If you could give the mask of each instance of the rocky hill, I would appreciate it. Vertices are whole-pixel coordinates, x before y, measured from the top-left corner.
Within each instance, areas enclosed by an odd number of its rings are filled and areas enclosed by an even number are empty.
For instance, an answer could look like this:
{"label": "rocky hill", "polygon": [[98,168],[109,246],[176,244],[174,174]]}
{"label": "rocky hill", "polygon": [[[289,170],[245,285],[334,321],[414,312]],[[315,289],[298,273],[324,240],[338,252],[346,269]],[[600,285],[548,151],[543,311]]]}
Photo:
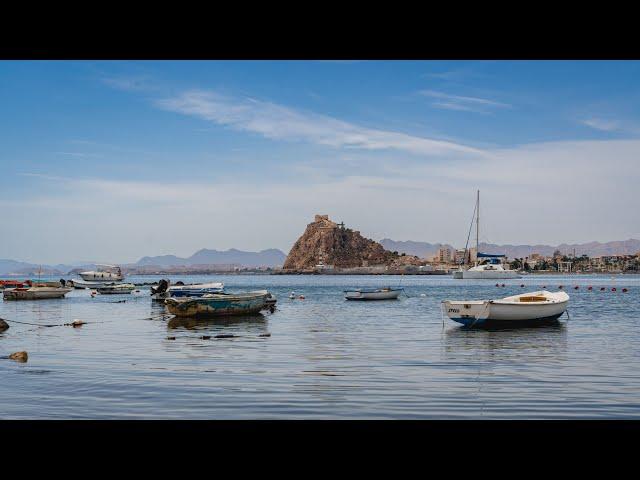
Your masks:
{"label": "rocky hill", "polygon": [[315,268],[319,264],[341,268],[346,268],[379,265],[391,265],[395,263],[408,263],[414,259],[402,258],[397,254],[384,249],[382,245],[370,239],[364,238],[360,233],[330,220],[328,215],[316,215],[314,222],[308,224],[304,233],[295,243],[285,261],[283,268],[293,270],[307,270]]}

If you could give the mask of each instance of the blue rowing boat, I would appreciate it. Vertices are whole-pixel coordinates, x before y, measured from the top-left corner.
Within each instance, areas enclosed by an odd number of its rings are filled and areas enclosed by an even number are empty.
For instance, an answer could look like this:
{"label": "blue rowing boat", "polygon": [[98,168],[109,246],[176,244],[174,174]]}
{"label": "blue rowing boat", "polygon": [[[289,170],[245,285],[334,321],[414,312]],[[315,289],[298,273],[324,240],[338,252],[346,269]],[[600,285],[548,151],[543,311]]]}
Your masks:
{"label": "blue rowing boat", "polygon": [[257,313],[271,306],[269,303],[270,293],[266,290],[235,294],[226,294],[222,293],[214,294],[206,294],[200,297],[180,298],[169,298],[164,301],[170,313],[180,317],[210,317],[230,315],[237,315]]}

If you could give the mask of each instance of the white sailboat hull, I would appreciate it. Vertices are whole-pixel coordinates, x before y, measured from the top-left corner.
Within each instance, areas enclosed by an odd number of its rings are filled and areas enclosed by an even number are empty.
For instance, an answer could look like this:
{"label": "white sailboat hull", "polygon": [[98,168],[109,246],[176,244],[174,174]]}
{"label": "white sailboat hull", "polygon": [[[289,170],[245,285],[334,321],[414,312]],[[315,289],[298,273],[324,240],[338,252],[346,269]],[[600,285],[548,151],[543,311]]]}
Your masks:
{"label": "white sailboat hull", "polygon": [[470,270],[462,271],[461,277],[454,274],[454,278],[471,279],[514,279],[521,278],[517,271],[511,270],[480,270],[468,269]]}

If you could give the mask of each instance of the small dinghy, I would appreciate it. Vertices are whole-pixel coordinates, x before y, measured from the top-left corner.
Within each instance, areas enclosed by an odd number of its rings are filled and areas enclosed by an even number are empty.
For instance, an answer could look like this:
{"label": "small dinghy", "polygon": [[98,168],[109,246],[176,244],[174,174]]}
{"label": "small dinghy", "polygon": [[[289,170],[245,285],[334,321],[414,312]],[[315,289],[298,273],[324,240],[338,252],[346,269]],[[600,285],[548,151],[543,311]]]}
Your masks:
{"label": "small dinghy", "polygon": [[386,287],[388,288],[372,289],[365,289],[345,290],[344,292],[346,300],[382,300],[397,299],[403,290],[402,288],[394,288]]}
{"label": "small dinghy", "polygon": [[112,283],[110,284],[104,284],[101,286],[96,288],[97,292],[103,295],[108,294],[130,294],[136,288],[134,284],[126,283]]}
{"label": "small dinghy", "polygon": [[73,289],[59,282],[33,282],[27,281],[25,287],[8,288],[3,291],[3,296],[4,300],[36,300],[47,299],[62,298]]}
{"label": "small dinghy", "polygon": [[266,290],[262,290],[252,292],[233,294],[228,293],[206,294],[200,297],[184,298],[169,298],[164,301],[170,313],[180,317],[211,317],[231,315],[253,314],[258,313],[262,310],[270,307],[268,300],[270,293]]}
{"label": "small dinghy", "polygon": [[443,301],[442,305],[445,312],[450,319],[469,327],[508,327],[543,325],[553,323],[566,311],[569,300],[568,294],[562,291],[554,293],[544,290],[535,292],[516,295],[495,300],[465,301]]}

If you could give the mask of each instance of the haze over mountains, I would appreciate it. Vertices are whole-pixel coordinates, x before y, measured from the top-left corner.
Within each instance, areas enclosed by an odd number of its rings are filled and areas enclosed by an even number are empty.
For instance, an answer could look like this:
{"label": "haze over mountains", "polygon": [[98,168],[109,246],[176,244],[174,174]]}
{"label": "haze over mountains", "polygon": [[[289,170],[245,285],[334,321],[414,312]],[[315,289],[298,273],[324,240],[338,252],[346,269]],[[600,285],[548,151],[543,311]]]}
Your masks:
{"label": "haze over mountains", "polygon": [[[268,249],[257,252],[251,252],[234,249],[223,251],[212,249],[203,249],[186,258],[171,255],[147,256],[132,264],[122,264],[122,266],[161,266],[218,265],[228,265],[233,264],[245,267],[279,267],[283,265],[287,255],[279,249]],[[544,255],[552,255],[555,250],[559,250],[564,254],[570,254],[594,256],[622,254],[635,254],[640,252],[640,240],[630,239],[625,241],[591,242],[580,244],[563,244],[555,246],[545,245],[501,245],[480,243],[480,250],[486,253],[504,253],[510,258],[517,258],[529,256],[533,253]],[[64,264],[52,265],[43,265],[7,259],[0,259],[0,275],[21,274],[25,276],[37,275],[38,270],[42,267],[42,275],[64,275],[75,269],[92,269],[96,266],[88,263],[71,265]],[[388,250],[426,258],[434,256],[440,247],[445,246],[453,249],[452,245],[414,241],[396,241],[386,238],[378,242]]]}
{"label": "haze over mountains", "polygon": [[[488,253],[501,253],[510,258],[518,258],[530,256],[533,252],[546,256],[551,256],[557,250],[564,254],[574,254],[578,256],[585,254],[591,257],[596,256],[622,254],[635,254],[640,252],[640,240],[632,239],[623,241],[599,242],[591,242],[580,244],[561,244],[556,246],[544,245],[505,245],[489,244],[481,242],[479,246],[481,252]],[[446,244],[410,241],[396,241],[389,239],[379,241],[386,249],[409,255],[416,255],[422,258],[430,257],[436,254],[439,248],[444,247],[454,248],[450,245]]]}
{"label": "haze over mountains", "polygon": [[141,266],[152,265],[164,266],[218,264],[237,264],[246,267],[274,267],[283,265],[286,257],[285,253],[278,249],[268,249],[257,252],[248,252],[235,249],[231,249],[224,251],[220,251],[213,249],[201,249],[188,258],[183,258],[172,255],[167,255],[141,258],[135,265]]}

